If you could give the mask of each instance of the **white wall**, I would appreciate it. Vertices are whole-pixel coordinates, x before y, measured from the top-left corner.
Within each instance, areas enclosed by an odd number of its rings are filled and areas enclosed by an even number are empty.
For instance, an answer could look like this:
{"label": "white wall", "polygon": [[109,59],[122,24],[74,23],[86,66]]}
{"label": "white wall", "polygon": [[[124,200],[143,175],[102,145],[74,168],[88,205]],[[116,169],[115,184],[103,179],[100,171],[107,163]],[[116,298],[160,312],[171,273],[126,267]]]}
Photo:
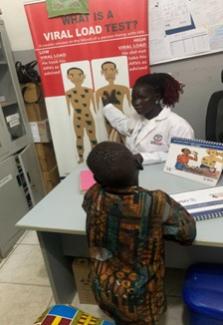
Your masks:
{"label": "white wall", "polygon": [[23,0],[0,0],[0,8],[2,11],[2,16],[1,16],[4,21],[6,28],[11,43],[12,51],[21,51],[26,50],[33,49],[33,44],[24,8]]}

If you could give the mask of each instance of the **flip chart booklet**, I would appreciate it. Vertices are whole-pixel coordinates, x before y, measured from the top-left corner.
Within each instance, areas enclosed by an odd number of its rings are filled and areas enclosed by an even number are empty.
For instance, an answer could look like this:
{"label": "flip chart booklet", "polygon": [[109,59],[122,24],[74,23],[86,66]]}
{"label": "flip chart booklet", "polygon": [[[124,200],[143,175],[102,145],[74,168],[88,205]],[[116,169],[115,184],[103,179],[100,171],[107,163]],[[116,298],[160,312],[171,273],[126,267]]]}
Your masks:
{"label": "flip chart booklet", "polygon": [[171,195],[172,198],[186,208],[187,211],[193,216],[196,221],[200,221],[214,218],[223,217],[223,186],[219,187],[209,188],[207,189],[194,191]]}
{"label": "flip chart booklet", "polygon": [[80,171],[80,188],[81,192],[86,192],[89,188],[95,184],[95,181],[93,175],[91,171],[87,169]]}
{"label": "flip chart booklet", "polygon": [[223,167],[223,144],[214,142],[196,139],[187,139],[174,137],[173,139],[172,137],[167,159],[164,168],[165,172],[169,173],[196,181],[202,183],[206,184],[210,186],[215,186],[219,180]]}

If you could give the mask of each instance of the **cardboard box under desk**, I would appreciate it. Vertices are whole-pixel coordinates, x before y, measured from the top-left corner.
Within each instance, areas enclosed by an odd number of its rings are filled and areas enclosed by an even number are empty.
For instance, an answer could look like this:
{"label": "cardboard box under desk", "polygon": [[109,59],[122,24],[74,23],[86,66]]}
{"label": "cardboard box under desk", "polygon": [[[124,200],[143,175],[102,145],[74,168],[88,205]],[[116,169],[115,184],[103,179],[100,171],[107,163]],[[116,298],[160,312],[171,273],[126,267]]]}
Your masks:
{"label": "cardboard box under desk", "polygon": [[52,143],[36,143],[35,146],[39,163],[40,163],[40,167],[42,171],[46,172],[50,170],[55,166],[56,166],[56,160]]}
{"label": "cardboard box under desk", "polygon": [[58,170],[57,166],[54,166],[51,170],[46,172],[42,172],[42,177],[44,188],[46,193],[50,192],[60,181],[60,179]]}
{"label": "cardboard box under desk", "polygon": [[31,129],[34,143],[48,143],[51,141],[51,137],[50,132],[48,120],[43,120],[41,121],[29,122]]}
{"label": "cardboard box under desk", "polygon": [[80,303],[83,304],[97,304],[95,300],[94,295],[91,288],[90,273],[90,264],[89,259],[85,258],[74,258],[72,265],[73,272],[79,298]]}

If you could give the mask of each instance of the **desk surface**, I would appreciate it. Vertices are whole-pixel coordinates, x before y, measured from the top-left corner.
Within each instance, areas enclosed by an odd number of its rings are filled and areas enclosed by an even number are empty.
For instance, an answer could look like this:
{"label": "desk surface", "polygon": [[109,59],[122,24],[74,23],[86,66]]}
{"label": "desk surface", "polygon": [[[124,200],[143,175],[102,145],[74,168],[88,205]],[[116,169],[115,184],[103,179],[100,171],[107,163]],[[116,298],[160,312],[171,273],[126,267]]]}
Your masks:
{"label": "desk surface", "polygon": [[[80,193],[79,184],[79,173],[83,166],[76,169],[51,192],[18,222],[16,226],[32,230],[47,232],[54,232],[66,234],[85,234],[85,222],[86,216],[81,206],[83,199],[83,194]],[[146,166],[144,170],[140,173],[140,178],[139,182],[140,186],[151,190],[160,189],[170,194],[174,194],[178,193],[206,188],[205,185],[163,172],[164,164],[155,164],[157,165]],[[197,222],[197,235],[195,244],[200,245],[223,247],[223,217],[215,219]]]}

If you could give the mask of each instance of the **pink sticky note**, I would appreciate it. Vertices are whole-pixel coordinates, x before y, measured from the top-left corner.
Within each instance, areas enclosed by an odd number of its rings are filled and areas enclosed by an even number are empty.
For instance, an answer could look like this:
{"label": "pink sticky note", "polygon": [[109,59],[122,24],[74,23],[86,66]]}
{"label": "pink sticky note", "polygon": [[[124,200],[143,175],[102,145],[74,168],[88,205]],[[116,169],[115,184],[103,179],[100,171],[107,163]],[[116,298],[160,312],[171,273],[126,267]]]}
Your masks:
{"label": "pink sticky note", "polygon": [[92,172],[89,170],[82,170],[80,173],[80,185],[81,191],[85,192],[86,191],[93,185],[95,184],[95,182]]}

